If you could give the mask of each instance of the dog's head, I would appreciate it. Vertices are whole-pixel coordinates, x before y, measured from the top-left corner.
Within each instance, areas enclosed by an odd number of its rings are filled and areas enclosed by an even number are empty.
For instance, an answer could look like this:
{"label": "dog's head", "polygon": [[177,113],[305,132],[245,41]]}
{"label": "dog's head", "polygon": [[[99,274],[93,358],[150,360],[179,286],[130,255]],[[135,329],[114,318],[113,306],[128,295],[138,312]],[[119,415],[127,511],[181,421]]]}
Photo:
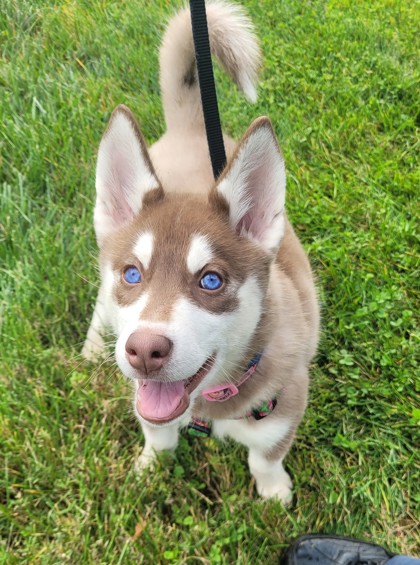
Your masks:
{"label": "dog's head", "polygon": [[94,218],[97,237],[101,252],[101,271],[106,305],[117,337],[116,359],[123,373],[137,383],[136,412],[148,422],[160,425],[172,422],[185,413],[189,405],[205,388],[229,380],[230,373],[255,353],[249,347],[263,313],[270,268],[284,231],[285,174],[283,160],[269,120],[262,117],[253,123],[241,141],[234,156],[213,188],[203,197],[190,195],[186,185],[184,195],[166,194],[154,169],[135,119],[127,108],[119,105],[114,112],[100,145],[97,166],[97,196]]}

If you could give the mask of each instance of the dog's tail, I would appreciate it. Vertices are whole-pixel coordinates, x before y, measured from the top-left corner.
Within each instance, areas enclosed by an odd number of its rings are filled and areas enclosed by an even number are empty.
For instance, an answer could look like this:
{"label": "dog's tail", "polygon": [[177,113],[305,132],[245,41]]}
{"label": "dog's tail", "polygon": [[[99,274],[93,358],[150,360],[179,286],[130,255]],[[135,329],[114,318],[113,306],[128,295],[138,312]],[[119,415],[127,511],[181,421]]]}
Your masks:
{"label": "dog's tail", "polygon": [[[184,9],[170,21],[163,40],[160,52],[160,80],[166,123],[169,130],[173,128],[204,128],[194,49],[189,9]],[[260,51],[252,23],[240,6],[219,1],[214,1],[207,4],[207,17],[211,50],[226,71],[250,101],[256,102],[256,82],[261,60]]]}

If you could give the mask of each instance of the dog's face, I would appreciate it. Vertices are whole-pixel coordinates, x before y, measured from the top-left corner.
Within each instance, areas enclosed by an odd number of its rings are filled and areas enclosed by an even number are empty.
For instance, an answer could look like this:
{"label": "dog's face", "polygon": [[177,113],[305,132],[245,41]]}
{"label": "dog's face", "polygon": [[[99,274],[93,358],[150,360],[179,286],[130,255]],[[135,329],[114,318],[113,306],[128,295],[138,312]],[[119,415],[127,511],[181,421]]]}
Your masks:
{"label": "dog's face", "polygon": [[136,411],[140,417],[156,425],[171,423],[183,415],[201,392],[214,384],[229,381],[229,371],[254,353],[248,346],[262,316],[270,267],[283,234],[285,178],[283,160],[268,120],[262,119],[254,123],[241,142],[234,157],[219,181],[205,197],[188,195],[190,187],[185,187],[185,195],[166,194],[155,173],[139,130],[129,110],[118,106],[100,144],[97,171],[97,200],[95,210],[95,227],[100,248],[102,281],[116,336],[116,359],[124,375],[135,380],[137,388]]}

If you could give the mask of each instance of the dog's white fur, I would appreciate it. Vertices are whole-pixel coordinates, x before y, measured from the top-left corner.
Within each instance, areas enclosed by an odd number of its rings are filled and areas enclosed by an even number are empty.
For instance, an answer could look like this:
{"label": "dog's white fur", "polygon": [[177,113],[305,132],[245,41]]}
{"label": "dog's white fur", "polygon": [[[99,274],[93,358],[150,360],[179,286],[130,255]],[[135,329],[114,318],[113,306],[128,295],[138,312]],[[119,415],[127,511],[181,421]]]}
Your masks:
{"label": "dog's white fur", "polygon": [[192,275],[199,271],[208,263],[212,261],[214,254],[209,240],[206,236],[200,235],[193,235],[187,257],[187,268]]}
{"label": "dog's white fur", "polygon": [[[315,352],[318,339],[319,311],[309,263],[285,215],[285,172],[283,159],[269,121],[263,118],[253,123],[238,146],[225,135],[229,164],[214,187],[205,135],[188,10],[183,10],[170,23],[161,47],[161,84],[167,132],[147,151],[133,116],[125,107],[116,108],[98,151],[94,223],[100,251],[101,287],[82,355],[92,360],[103,352],[102,331],[110,326],[116,336],[116,359],[123,373],[134,381],[135,396],[134,408],[143,428],[146,443],[136,467],[140,470],[151,463],[157,451],[176,448],[179,428],[187,424],[192,415],[213,421],[213,433],[220,438],[230,437],[249,447],[249,466],[261,497],[277,497],[287,504],[291,499],[291,481],[282,464],[306,405],[308,365]],[[260,61],[259,49],[249,20],[238,6],[215,2],[208,4],[207,13],[212,51],[232,78],[252,101],[256,98],[255,84]],[[161,423],[140,414],[145,401],[141,391],[142,383],[170,394],[183,381],[186,388],[192,376],[200,375],[211,359],[206,375],[188,395],[189,405],[173,418],[170,412]],[[133,363],[128,343],[133,336],[139,339],[149,336],[163,336],[171,348],[160,367],[147,374]],[[257,352],[264,353],[254,377],[241,386],[239,395],[222,404],[206,401],[200,393],[211,385],[239,381],[250,358]],[[277,395],[279,404],[270,416],[259,421],[242,416]],[[205,270],[219,274],[224,286],[213,292],[202,290],[202,277]],[[127,266],[137,266],[142,275],[140,284],[128,284],[123,275]]]}

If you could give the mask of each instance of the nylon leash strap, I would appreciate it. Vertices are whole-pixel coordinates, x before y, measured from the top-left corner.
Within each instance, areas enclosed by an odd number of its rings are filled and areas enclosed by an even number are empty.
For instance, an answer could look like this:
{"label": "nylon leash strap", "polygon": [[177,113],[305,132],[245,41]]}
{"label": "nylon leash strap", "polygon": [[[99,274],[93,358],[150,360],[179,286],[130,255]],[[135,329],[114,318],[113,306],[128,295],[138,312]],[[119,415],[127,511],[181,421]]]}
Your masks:
{"label": "nylon leash strap", "polygon": [[205,4],[205,0],[190,0],[190,7],[193,37],[201,98],[206,132],[213,173],[215,180],[220,175],[226,164],[226,156],[220,119],[212,64],[206,12]]}

